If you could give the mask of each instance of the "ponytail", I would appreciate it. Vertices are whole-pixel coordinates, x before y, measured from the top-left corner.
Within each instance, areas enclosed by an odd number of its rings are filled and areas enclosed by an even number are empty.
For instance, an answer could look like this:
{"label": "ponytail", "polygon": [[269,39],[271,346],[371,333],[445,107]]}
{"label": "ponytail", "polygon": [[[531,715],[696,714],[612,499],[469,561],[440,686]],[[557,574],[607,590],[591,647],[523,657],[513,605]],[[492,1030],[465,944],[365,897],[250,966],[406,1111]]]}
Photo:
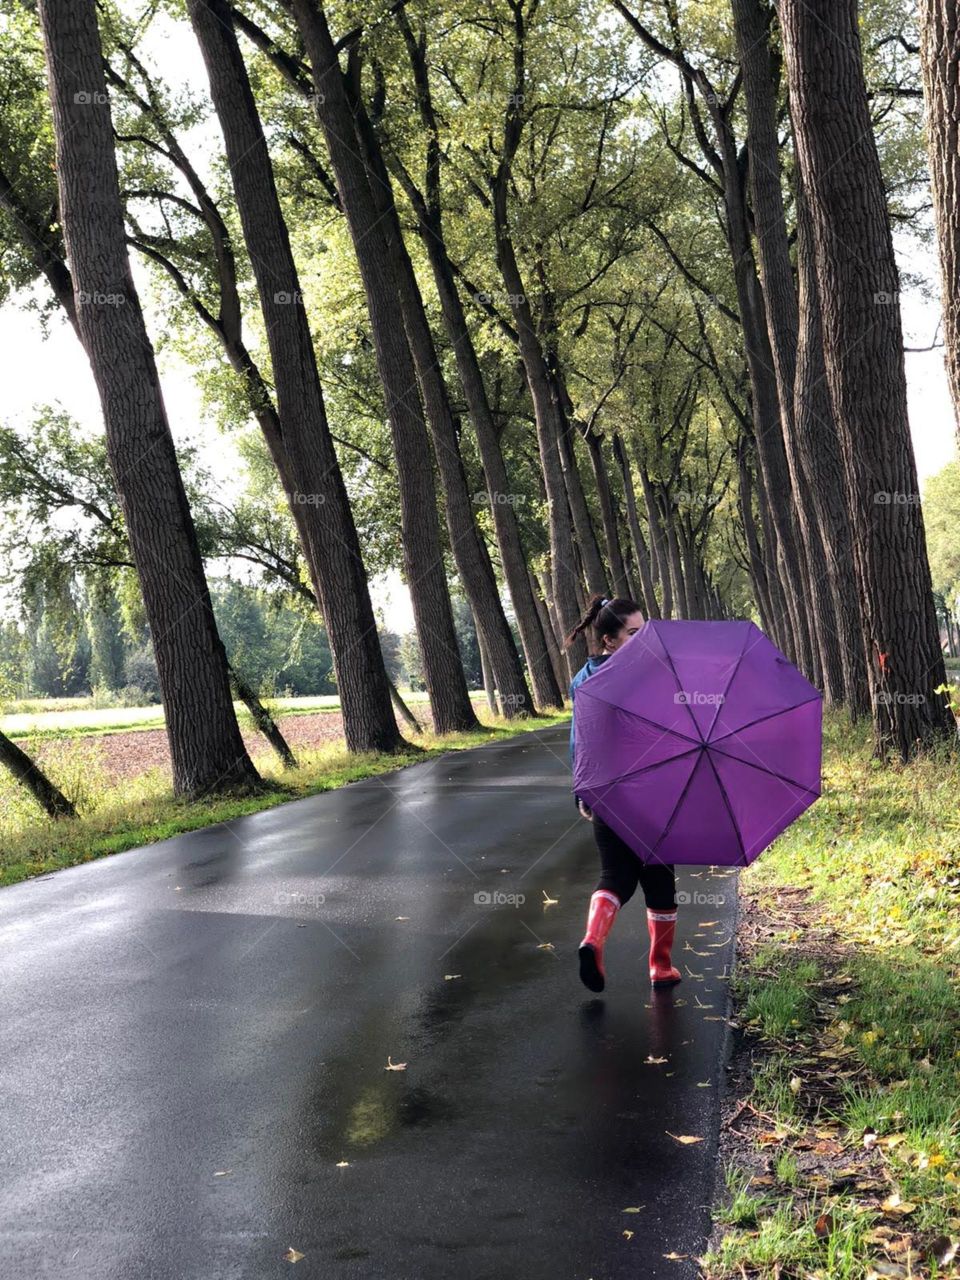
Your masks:
{"label": "ponytail", "polygon": [[564,648],[569,649],[580,634],[590,632],[588,647],[593,654],[601,651],[603,637],[616,635],[622,630],[626,618],[642,609],[630,598],[609,598],[597,594],[590,598],[585,612],[578,623],[566,638]]}

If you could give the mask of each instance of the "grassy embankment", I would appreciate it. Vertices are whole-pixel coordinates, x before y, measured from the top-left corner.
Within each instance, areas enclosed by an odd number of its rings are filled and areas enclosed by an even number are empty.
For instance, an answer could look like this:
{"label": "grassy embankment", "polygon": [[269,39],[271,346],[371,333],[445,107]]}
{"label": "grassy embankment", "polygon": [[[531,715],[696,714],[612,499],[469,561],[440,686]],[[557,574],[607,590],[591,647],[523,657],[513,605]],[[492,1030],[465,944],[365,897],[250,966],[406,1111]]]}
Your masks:
{"label": "grassy embankment", "polygon": [[155,770],[111,786],[105,779],[96,744],[89,736],[70,734],[46,745],[43,767],[80,810],[78,819],[54,822],[42,815],[30,795],[0,771],[0,885],[10,884],[41,873],[171,837],[178,834],[254,812],[461,749],[481,745],[565,722],[569,713],[539,717],[534,721],[501,720],[481,713],[484,727],[479,732],[445,735],[404,733],[416,749],[397,755],[350,755],[341,742],[312,750],[298,749],[299,769],[284,772],[268,747],[254,759],[267,785],[263,792],[192,801],[174,799],[167,773]]}
{"label": "grassy embankment", "polygon": [[960,1233],[960,755],[948,749],[905,767],[884,767],[872,759],[867,729],[853,729],[838,717],[827,717],[823,798],[741,878],[741,920],[734,994],[737,1031],[731,1095],[722,1147],[726,1186],[712,1248],[701,1264],[710,1280],[761,1277],[802,1280],[871,1280],[956,1275],[952,1259]]}

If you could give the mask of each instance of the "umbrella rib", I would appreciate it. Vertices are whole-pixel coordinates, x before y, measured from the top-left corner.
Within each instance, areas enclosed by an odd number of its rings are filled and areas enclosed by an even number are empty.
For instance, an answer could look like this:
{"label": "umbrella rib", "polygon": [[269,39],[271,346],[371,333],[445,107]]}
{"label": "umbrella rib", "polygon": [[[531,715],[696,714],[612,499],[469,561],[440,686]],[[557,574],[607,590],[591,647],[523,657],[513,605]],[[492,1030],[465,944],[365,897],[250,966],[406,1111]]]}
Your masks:
{"label": "umbrella rib", "polygon": [[721,710],[747,650],[747,643],[750,637],[749,626],[745,633],[743,645],[729,680],[715,708],[712,720],[705,736],[705,740],[709,743],[711,734],[715,726]]}
{"label": "umbrella rib", "polygon": [[[655,857],[658,849],[668,834],[678,812],[689,789],[699,763],[699,758],[691,771],[689,776],[669,818],[651,851],[651,857]],[[699,753],[702,757],[703,750]]]}
{"label": "umbrella rib", "polygon": [[768,774],[802,791],[819,796],[820,792],[799,782],[788,775],[782,774],[763,765],[747,761],[711,743],[710,750],[716,749],[718,753],[735,762]]}
{"label": "umbrella rib", "polygon": [[[677,692],[683,695],[684,691],[671,656],[662,638],[658,635],[667,661],[671,671],[677,684]],[[697,735],[696,741],[702,745],[705,741],[688,702],[684,699],[683,703],[691,720]]]}
{"label": "umbrella rib", "polygon": [[822,695],[817,693],[815,697],[807,699],[792,706],[779,708],[756,719],[727,732],[712,740],[709,745],[713,747],[728,738],[740,734],[745,730],[763,722],[822,699]]}
{"label": "umbrella rib", "polygon": [[715,779],[721,793],[725,807],[736,835],[744,865],[748,865],[745,847],[741,831],[732,810],[727,792],[708,750],[705,753]]}
{"label": "umbrella rib", "polygon": [[634,718],[663,734],[668,734],[688,742],[695,746],[702,746],[702,740],[694,738],[680,730],[669,728],[646,717],[637,712],[623,707],[618,704],[600,696],[595,693],[586,694],[585,685],[577,691],[579,696],[583,697],[588,696]]}
{"label": "umbrella rib", "polygon": [[625,773],[619,774],[606,782],[594,785],[584,784],[585,789],[597,790],[601,787],[610,788],[642,773],[671,764],[695,752],[700,750],[700,744],[695,744],[686,750],[666,759],[644,764]]}

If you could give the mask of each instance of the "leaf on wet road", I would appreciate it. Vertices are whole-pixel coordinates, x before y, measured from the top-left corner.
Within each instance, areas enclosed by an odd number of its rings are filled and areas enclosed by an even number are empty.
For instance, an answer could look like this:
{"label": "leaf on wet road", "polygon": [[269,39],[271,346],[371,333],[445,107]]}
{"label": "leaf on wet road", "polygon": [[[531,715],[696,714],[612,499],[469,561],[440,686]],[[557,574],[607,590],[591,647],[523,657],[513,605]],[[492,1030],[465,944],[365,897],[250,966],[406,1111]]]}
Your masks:
{"label": "leaf on wet road", "polygon": [[394,1064],[391,1057],[388,1055],[388,1062],[385,1068],[388,1071],[406,1071],[407,1063],[400,1063]]}
{"label": "leaf on wet road", "polygon": [[642,1206],[630,1206],[625,1208],[622,1212],[630,1214],[638,1214],[646,1207],[641,1205]]}
{"label": "leaf on wet road", "polygon": [[653,1065],[659,1065],[667,1062],[669,1058],[663,1057],[657,1057],[653,1055],[648,1055],[645,1061],[646,1064]]}
{"label": "leaf on wet road", "polygon": [[546,890],[542,890],[544,899],[543,906],[546,907],[558,905],[558,900],[549,897]]}
{"label": "leaf on wet road", "polygon": [[705,1140],[702,1137],[686,1135],[676,1135],[666,1130],[668,1135],[678,1142],[684,1145],[690,1145],[699,1143]]}
{"label": "leaf on wet road", "polygon": [[231,1169],[215,1171],[213,1175],[215,1177],[224,1177],[229,1175],[233,1172]]}
{"label": "leaf on wet road", "polygon": [[283,1256],[284,1260],[293,1263],[299,1262],[305,1255],[292,1247],[289,1247],[287,1251]]}
{"label": "leaf on wet road", "polygon": [[342,1168],[349,1167],[349,1161],[341,1161],[336,1164],[336,1168]]}
{"label": "leaf on wet road", "polygon": [[444,974],[444,980],[447,981],[455,980],[460,978],[463,976],[460,974]]}
{"label": "leaf on wet road", "polygon": [[624,1230],[622,1233],[625,1239],[630,1240],[632,1239],[635,1233],[629,1230]]}
{"label": "leaf on wet road", "polygon": [[539,943],[537,949],[548,950],[552,951],[556,949],[552,942]]}

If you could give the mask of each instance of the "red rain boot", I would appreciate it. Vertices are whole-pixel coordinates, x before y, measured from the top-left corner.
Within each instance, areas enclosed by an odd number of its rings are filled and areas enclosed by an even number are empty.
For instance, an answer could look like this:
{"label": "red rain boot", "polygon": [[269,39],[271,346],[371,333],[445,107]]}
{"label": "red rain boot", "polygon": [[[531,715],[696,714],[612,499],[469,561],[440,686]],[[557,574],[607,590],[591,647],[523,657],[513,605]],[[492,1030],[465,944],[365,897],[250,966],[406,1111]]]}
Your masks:
{"label": "red rain boot", "polygon": [[676,909],[669,911],[654,911],[648,909],[647,916],[650,941],[650,953],[649,958],[651,983],[655,987],[669,986],[681,981],[681,975],[677,969],[671,965],[671,952],[675,931],[677,915]]}
{"label": "red rain boot", "polygon": [[605,974],[602,961],[603,946],[621,903],[616,894],[605,890],[596,890],[590,899],[586,933],[579,948],[580,970],[581,981],[592,991],[601,992],[605,985]]}

